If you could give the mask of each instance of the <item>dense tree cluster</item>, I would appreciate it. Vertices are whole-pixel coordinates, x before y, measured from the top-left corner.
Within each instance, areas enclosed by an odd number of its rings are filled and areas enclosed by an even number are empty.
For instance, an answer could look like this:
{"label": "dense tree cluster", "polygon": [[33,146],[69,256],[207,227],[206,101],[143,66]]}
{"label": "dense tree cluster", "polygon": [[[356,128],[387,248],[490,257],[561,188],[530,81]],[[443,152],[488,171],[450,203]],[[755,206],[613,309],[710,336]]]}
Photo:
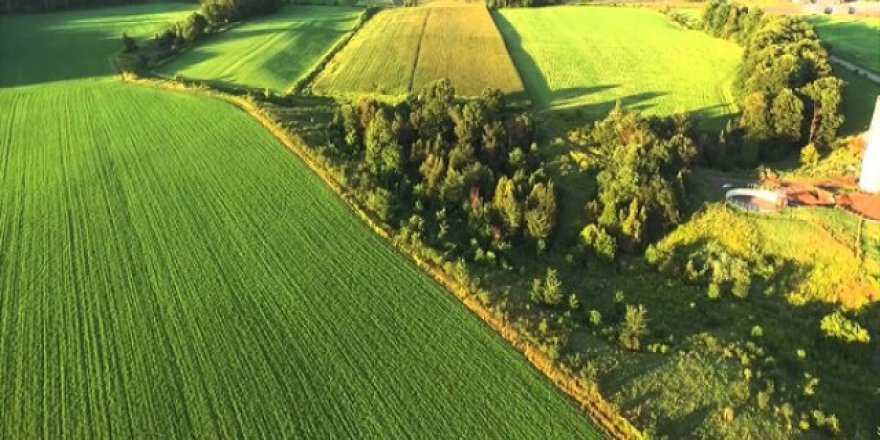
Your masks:
{"label": "dense tree cluster", "polygon": [[543,250],[555,227],[557,206],[554,185],[544,175],[533,139],[532,121],[525,115],[509,113],[500,90],[485,90],[479,98],[459,102],[449,81],[441,80],[395,106],[368,99],[342,106],[336,118],[340,133],[334,150],[356,166],[349,174],[350,184],[362,194],[368,208],[389,225],[400,223],[403,233],[417,232],[426,242],[475,260],[492,260],[521,241]]}
{"label": "dense tree cluster", "polygon": [[760,159],[776,159],[788,153],[795,147],[801,148],[812,143],[820,149],[829,147],[843,122],[842,109],[842,81],[833,76],[827,51],[822,45],[811,24],[798,17],[768,17],[759,8],[750,8],[725,2],[713,2],[706,9],[703,18],[705,31],[711,35],[736,41],[746,49],[734,83],[742,113],[738,121],[729,125],[724,131],[719,142],[711,147],[705,156],[711,164],[721,166],[752,166]]}
{"label": "dense tree cluster", "polygon": [[681,219],[680,208],[684,195],[684,184],[696,155],[696,145],[689,134],[690,128],[686,117],[677,116],[669,120],[648,119],[636,112],[624,111],[619,104],[605,119],[570,133],[569,138],[574,147],[586,152],[589,159],[588,165],[597,171],[598,198],[588,204],[590,223],[581,234],[582,243],[603,260],[613,259],[617,249],[628,251],[641,249],[643,245],[656,238]]}

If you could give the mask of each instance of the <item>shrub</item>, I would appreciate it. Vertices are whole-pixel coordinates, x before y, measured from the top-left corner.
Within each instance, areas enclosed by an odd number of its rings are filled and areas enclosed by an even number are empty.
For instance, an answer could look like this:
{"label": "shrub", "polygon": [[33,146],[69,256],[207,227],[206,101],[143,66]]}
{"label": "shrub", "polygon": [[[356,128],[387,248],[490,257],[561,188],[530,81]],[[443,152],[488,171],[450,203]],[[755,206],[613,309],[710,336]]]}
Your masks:
{"label": "shrub", "polygon": [[123,44],[124,44],[126,53],[130,53],[134,52],[138,50],[138,46],[136,41],[133,37],[132,39],[125,31],[122,35]]}
{"label": "shrub", "polygon": [[562,284],[558,277],[558,272],[554,269],[548,268],[544,279],[537,278],[533,280],[530,292],[530,298],[533,302],[538,304],[557,305],[561,303],[563,299]]}
{"label": "shrub", "polygon": [[614,260],[616,251],[616,241],[613,236],[607,233],[605,229],[595,224],[589,224],[582,230],[580,235],[581,243],[602,261],[610,262]]}
{"label": "shrub", "polygon": [[641,338],[649,334],[647,326],[648,322],[647,317],[647,311],[643,305],[633,306],[627,304],[623,325],[619,337],[619,341],[622,347],[631,351],[636,351],[640,350],[641,344]]}
{"label": "shrub", "polygon": [[867,330],[862,327],[856,322],[847,318],[839,310],[823,317],[820,323],[820,328],[827,337],[837,339],[849,343],[859,343],[866,344],[870,342],[870,336]]}
{"label": "shrub", "polygon": [[367,208],[383,221],[387,221],[390,219],[393,208],[392,203],[392,196],[390,192],[383,188],[377,188],[368,195],[367,202]]}

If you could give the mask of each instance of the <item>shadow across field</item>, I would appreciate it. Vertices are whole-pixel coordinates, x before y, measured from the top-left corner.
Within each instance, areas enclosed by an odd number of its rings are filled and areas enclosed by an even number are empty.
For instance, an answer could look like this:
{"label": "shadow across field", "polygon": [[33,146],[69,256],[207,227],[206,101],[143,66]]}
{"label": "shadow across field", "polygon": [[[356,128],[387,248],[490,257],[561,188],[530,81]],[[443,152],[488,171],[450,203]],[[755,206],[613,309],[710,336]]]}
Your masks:
{"label": "shadow across field", "polygon": [[107,76],[116,73],[109,58],[122,49],[121,33],[127,29],[135,29],[136,35],[142,36],[152,27],[161,28],[180,14],[192,9],[192,5],[163,3],[132,6],[123,6],[52,13],[11,15],[0,16],[0,52],[3,66],[0,70],[0,87],[14,87],[69,80],[83,79]]}

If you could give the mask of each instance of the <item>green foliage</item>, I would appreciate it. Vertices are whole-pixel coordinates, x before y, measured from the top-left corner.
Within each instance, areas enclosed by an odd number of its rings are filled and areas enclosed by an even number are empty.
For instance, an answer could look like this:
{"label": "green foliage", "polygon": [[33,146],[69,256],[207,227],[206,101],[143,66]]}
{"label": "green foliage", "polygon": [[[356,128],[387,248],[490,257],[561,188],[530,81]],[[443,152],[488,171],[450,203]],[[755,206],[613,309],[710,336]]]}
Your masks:
{"label": "green foliage", "polygon": [[641,347],[641,339],[649,334],[647,312],[643,305],[634,306],[627,304],[624,319],[618,339],[622,348],[632,351],[639,351]]}
{"label": "green foliage", "polygon": [[136,40],[132,38],[125,32],[122,32],[122,38],[123,44],[125,48],[125,52],[129,53],[137,51],[138,47]]}
{"label": "green foliage", "polygon": [[367,208],[377,216],[381,220],[387,222],[391,217],[394,209],[392,196],[390,192],[383,188],[377,188],[368,195],[367,202]]}
{"label": "green foliage", "polygon": [[516,233],[521,225],[523,216],[520,204],[517,199],[515,191],[515,185],[513,181],[505,176],[499,178],[495,189],[495,193],[493,197],[493,206],[502,220],[508,232],[512,235]]}
{"label": "green foliage", "polygon": [[558,271],[552,268],[548,268],[544,279],[537,278],[533,280],[530,292],[530,298],[533,302],[538,304],[557,305],[561,303],[564,296],[563,291],[562,283],[558,276]]}
{"label": "green foliage", "polygon": [[800,162],[802,166],[809,167],[815,166],[820,162],[821,157],[814,143],[810,143],[801,150],[800,157]]}
{"label": "green foliage", "polygon": [[184,20],[178,23],[175,28],[176,37],[179,41],[186,42],[193,42],[201,38],[205,35],[208,24],[207,20],[199,13],[195,12],[191,14]]}
{"label": "green foliage", "polygon": [[[722,141],[730,149],[738,150],[737,154],[730,154],[739,166],[752,167],[758,159],[778,159],[788,153],[794,145],[799,147],[811,142],[825,148],[833,142],[843,121],[842,110],[843,83],[833,76],[829,56],[811,25],[802,18],[765,16],[758,8],[751,8],[721,1],[715,1],[708,5],[704,13],[707,32],[712,35],[735,40],[745,48],[742,62],[737,73],[735,85],[743,111],[736,128],[725,131]],[[716,159],[713,164],[731,165],[731,160]]]}
{"label": "green foliage", "polygon": [[820,323],[820,328],[827,337],[837,339],[847,343],[857,343],[866,344],[870,342],[870,333],[855,321],[848,318],[838,310],[833,313],[823,317]]}
{"label": "green foliage", "polygon": [[556,225],[557,209],[555,190],[552,182],[546,185],[541,182],[537,182],[533,187],[526,201],[525,210],[525,216],[528,232],[530,237],[537,241],[539,250],[543,250],[549,237]]}
{"label": "green foliage", "polygon": [[590,251],[601,260],[607,262],[612,262],[615,257],[617,247],[615,238],[606,232],[604,228],[595,224],[589,224],[581,231],[580,236],[581,243]]}
{"label": "green foliage", "polygon": [[[364,200],[376,186],[389,190],[393,209],[388,214],[400,216],[387,219],[391,225],[412,216],[415,205],[439,212],[435,221],[427,221],[422,236],[431,242],[442,243],[457,257],[485,259],[488,248],[496,257],[521,242],[523,225],[541,250],[545,247],[556,225],[557,209],[554,187],[540,169],[536,169],[537,151],[531,148],[525,154],[521,146],[530,144],[534,138],[531,120],[525,115],[510,114],[499,91],[486,90],[476,99],[457,101],[455,89],[449,81],[443,79],[398,104],[386,104],[368,98],[342,105],[334,118],[336,131],[335,154],[351,162],[352,180]],[[486,133],[491,133],[491,142],[482,142]]]}
{"label": "green foliage", "polygon": [[[687,134],[686,120],[680,119],[671,127],[665,128],[635,112],[623,111],[619,104],[605,119],[571,133],[569,138],[576,148],[583,150],[588,156],[592,166],[597,169],[598,199],[600,210],[597,220],[599,226],[615,235],[619,249],[631,251],[656,238],[669,227],[678,223],[681,217],[680,208],[684,196],[683,187],[696,153],[695,143]],[[602,252],[607,254],[607,246]]]}

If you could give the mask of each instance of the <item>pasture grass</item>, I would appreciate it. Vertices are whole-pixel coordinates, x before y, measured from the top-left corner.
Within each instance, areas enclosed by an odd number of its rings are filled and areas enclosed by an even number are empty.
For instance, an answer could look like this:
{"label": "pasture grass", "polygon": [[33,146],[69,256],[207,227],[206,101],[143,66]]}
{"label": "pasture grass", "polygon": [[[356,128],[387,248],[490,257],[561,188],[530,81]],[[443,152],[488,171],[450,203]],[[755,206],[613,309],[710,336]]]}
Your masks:
{"label": "pasture grass", "polygon": [[605,116],[618,100],[630,108],[642,110],[648,114],[667,115],[677,112],[691,112],[698,122],[710,128],[720,128],[736,110],[730,90],[741,51],[734,43],[712,38],[698,31],[682,30],[656,11],[613,7],[550,7],[533,9],[506,9],[492,12],[506,41],[533,103],[540,109],[572,111],[581,118],[598,119]]}
{"label": "pasture grass", "polygon": [[[129,86],[105,77],[0,89],[0,408],[0,438],[208,437],[402,438],[420,433],[444,437],[600,437],[585,415],[507,344],[453,298],[363,226],[321,181],[252,119],[230,105],[196,96]],[[54,79],[107,75],[107,58],[118,50],[116,34],[139,20],[141,10],[161,15],[162,7],[152,5],[33,16],[2,17],[0,40],[7,42],[21,30],[40,22],[31,39],[47,45],[3,54],[19,69],[10,75],[4,68],[4,85],[20,85],[50,78],[39,74],[55,66]]]}
{"label": "pasture grass", "polygon": [[501,38],[485,6],[481,5],[439,4],[435,7],[406,8],[384,11],[374,17],[328,65],[315,82],[314,89],[323,93],[400,95],[424,88],[427,84],[442,78],[450,79],[460,94],[468,96],[478,95],[484,88],[493,87],[511,95],[522,94],[523,86]]}
{"label": "pasture grass", "polygon": [[867,131],[870,127],[877,99],[880,95],[880,85],[864,77],[838,65],[833,65],[833,71],[837,77],[845,81],[843,111],[845,120],[839,131],[843,135],[855,135]]}
{"label": "pasture grass", "polygon": [[277,13],[246,23],[206,40],[161,68],[162,73],[225,85],[257,89],[267,89],[283,93],[311,68],[342,36],[353,28],[362,9],[345,7],[299,6],[287,6]]}
{"label": "pasture grass", "polygon": [[10,87],[54,81],[101,76],[116,73],[110,62],[111,55],[123,48],[121,36],[124,31],[133,36],[151,36],[176,22],[194,9],[196,5],[180,3],[149,3],[149,4],[93,9],[47,14],[0,15],[0,64],[0,87]]}
{"label": "pasture grass", "polygon": [[822,41],[831,46],[831,53],[844,59],[876,73],[880,73],[880,17],[850,17],[818,15],[813,15],[806,18],[816,29]]}

